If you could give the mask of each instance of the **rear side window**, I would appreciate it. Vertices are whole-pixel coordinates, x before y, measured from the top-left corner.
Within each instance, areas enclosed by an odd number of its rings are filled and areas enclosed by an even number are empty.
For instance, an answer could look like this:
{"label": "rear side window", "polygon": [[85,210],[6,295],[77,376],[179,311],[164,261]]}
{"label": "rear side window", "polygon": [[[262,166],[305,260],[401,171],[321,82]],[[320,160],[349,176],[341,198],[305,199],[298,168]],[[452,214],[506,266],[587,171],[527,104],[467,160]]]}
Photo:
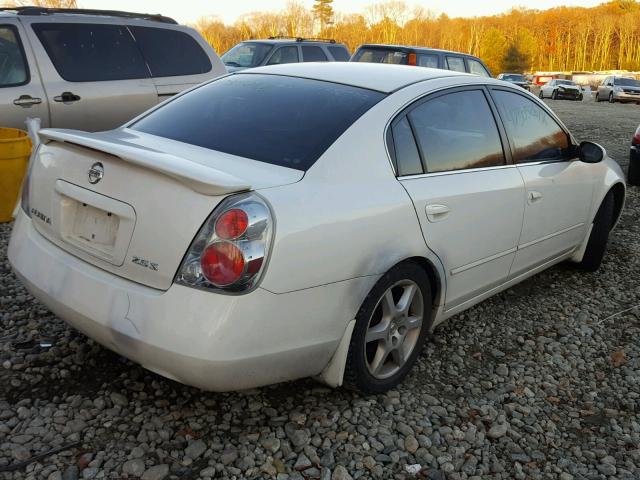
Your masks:
{"label": "rear side window", "polygon": [[420,174],[423,173],[423,169],[420,156],[411,127],[406,116],[392,126],[393,140],[395,151],[395,157],[399,176]]}
{"label": "rear side window", "polygon": [[450,70],[460,72],[466,72],[463,58],[459,57],[457,57],[447,56],[446,58],[449,71]]}
{"label": "rear side window", "polygon": [[332,56],[334,57],[335,61],[341,62],[345,62],[349,61],[350,57],[348,50],[344,47],[336,46],[329,46],[328,48]]}
{"label": "rear side window", "polygon": [[304,62],[322,62],[328,60],[325,54],[321,48],[317,46],[302,46],[302,54]]}
{"label": "rear side window", "polygon": [[211,63],[207,55],[198,43],[191,36],[184,32],[167,29],[147,27],[129,27],[133,34],[145,58],[153,77],[159,77],[202,74],[210,71],[212,67]]}
{"label": "rear side window", "polygon": [[4,26],[0,25],[0,88],[5,87],[24,85],[29,82],[29,75],[26,60],[15,27],[11,26]]}
{"label": "rear side window", "polygon": [[65,80],[72,82],[106,81],[145,78],[149,78],[149,71],[139,49],[127,28],[119,25],[62,23],[33,24],[33,28],[60,76]]}
{"label": "rear side window", "polygon": [[356,62],[373,63],[400,64],[407,64],[407,53],[388,49],[383,49],[365,48],[367,47],[358,49],[352,60]]}
{"label": "rear side window", "polygon": [[424,67],[434,68],[438,68],[438,56],[434,54],[419,54],[417,60],[419,66]]}
{"label": "rear side window", "polygon": [[429,100],[409,112],[408,116],[414,131],[427,168],[427,173],[505,165],[503,149],[496,123],[486,98],[481,90],[470,90],[445,94]]}
{"label": "rear side window", "polygon": [[284,46],[286,47],[281,47],[276,50],[268,61],[268,65],[279,64],[294,63],[299,62],[298,50],[297,46]]}
{"label": "rear side window", "polygon": [[226,153],[299,170],[307,170],[337,138],[365,112],[384,97],[383,93],[340,84],[286,76],[253,74],[234,74],[206,84],[165,104],[131,126],[135,130]]}
{"label": "rear side window", "polygon": [[568,158],[572,153],[568,136],[545,110],[531,100],[515,93],[495,89],[492,93],[510,139],[513,144],[513,160],[517,163],[521,163]]}
{"label": "rear side window", "polygon": [[469,69],[469,73],[477,75],[484,77],[490,77],[490,75],[483,65],[478,61],[473,59],[467,58],[467,62]]}

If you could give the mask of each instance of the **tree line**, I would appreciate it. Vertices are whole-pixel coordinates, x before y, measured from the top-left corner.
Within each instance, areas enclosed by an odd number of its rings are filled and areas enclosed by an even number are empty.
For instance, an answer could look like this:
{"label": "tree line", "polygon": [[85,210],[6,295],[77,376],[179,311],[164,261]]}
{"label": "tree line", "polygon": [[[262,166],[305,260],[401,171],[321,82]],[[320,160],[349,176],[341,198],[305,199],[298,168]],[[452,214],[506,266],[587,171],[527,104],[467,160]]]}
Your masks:
{"label": "tree line", "polygon": [[277,12],[255,12],[242,16],[232,25],[226,25],[215,17],[202,17],[195,26],[220,55],[240,41],[278,36],[333,38],[346,44],[352,52],[359,44],[367,43],[403,44],[445,49],[473,54],[482,58],[493,72],[508,71],[592,71],[618,69],[640,70],[640,3],[634,0],[615,0],[592,8],[574,7],[560,7],[544,10],[517,8],[501,15],[467,18],[452,18],[444,14],[437,15],[421,7],[410,8],[404,1],[389,1],[371,5],[361,13],[347,15],[333,12],[330,0],[317,0],[311,10],[296,1],[291,1],[284,10]]}

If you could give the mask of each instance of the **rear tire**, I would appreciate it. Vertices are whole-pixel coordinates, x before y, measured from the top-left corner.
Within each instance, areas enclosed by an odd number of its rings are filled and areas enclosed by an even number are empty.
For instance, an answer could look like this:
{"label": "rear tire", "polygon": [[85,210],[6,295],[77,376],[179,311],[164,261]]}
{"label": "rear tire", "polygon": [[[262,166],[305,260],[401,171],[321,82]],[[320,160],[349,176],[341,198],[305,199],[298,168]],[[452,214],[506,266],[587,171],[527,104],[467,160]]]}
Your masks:
{"label": "rear tire", "polygon": [[544,99],[544,97],[542,89],[539,91],[539,95],[538,95],[540,99]]}
{"label": "rear tire", "polygon": [[432,303],[429,278],[425,271],[416,263],[408,261],[397,265],[381,277],[365,299],[356,317],[356,322],[352,335],[344,372],[344,386],[365,394],[375,394],[384,392],[398,385],[407,375],[415,363],[421,351],[430,327]]}
{"label": "rear tire", "polygon": [[582,261],[577,264],[577,268],[584,271],[595,272],[600,266],[604,257],[608,240],[609,233],[613,225],[614,209],[614,199],[613,192],[609,191],[603,200],[594,219],[592,229]]}
{"label": "rear tire", "polygon": [[600,101],[599,95],[596,91],[595,98],[595,102],[599,103]]}
{"label": "rear tire", "polygon": [[640,160],[636,159],[637,160],[630,159],[628,170],[627,180],[628,184],[635,186],[640,186]]}

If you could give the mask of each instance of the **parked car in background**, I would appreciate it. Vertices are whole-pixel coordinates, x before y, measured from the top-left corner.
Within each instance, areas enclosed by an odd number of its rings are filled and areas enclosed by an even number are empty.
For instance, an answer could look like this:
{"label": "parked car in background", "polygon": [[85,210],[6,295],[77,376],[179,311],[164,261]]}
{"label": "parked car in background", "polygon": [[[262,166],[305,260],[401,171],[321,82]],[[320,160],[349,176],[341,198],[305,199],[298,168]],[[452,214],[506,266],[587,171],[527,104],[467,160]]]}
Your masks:
{"label": "parked car in background", "polygon": [[378,63],[408,65],[442,69],[469,73],[485,77],[492,77],[488,67],[478,58],[474,56],[457,52],[419,47],[395,45],[371,44],[365,44],[358,47],[358,48],[351,58],[350,62]]}
{"label": "parked car in background", "polygon": [[295,37],[271,37],[265,40],[254,40],[242,42],[234,46],[221,57],[228,71],[233,72],[265,65],[269,65],[304,62],[319,62],[330,61],[345,62],[349,60],[350,56],[347,46],[332,39],[319,39]]}
{"label": "parked car in background", "polygon": [[639,125],[632,139],[630,150],[630,154],[628,172],[628,183],[635,186],[640,186],[640,127]]}
{"label": "parked car in background", "polygon": [[43,127],[76,128],[95,131],[114,128],[176,93],[226,73],[226,69],[213,49],[194,29],[176,24],[174,20],[163,16],[114,11],[19,7],[0,9],[0,127],[25,128],[26,117],[39,117]]}
{"label": "parked car in background", "polygon": [[210,390],[237,390],[314,375],[333,387],[343,384],[363,392],[382,392],[397,385],[410,371],[434,325],[558,262],[571,259],[581,270],[597,270],[625,199],[624,174],[596,143],[578,143],[548,107],[522,89],[494,79],[433,69],[336,62],[310,65],[293,64],[251,69],[219,78],[173,98],[118,129],[99,133],[46,129],[24,185],[22,199],[8,249],[8,261],[30,292],[53,312],[100,343],[169,378]]}
{"label": "parked car in background", "polygon": [[581,87],[571,80],[557,79],[552,79],[544,85],[540,87],[539,98],[543,99],[545,98],[558,99],[581,100],[583,99],[583,95]]}
{"label": "parked car in background", "polygon": [[640,81],[632,78],[612,76],[609,76],[604,79],[597,89],[595,99],[597,102],[602,101],[608,101],[609,103],[622,102],[635,102],[640,104]]}
{"label": "parked car in background", "polygon": [[530,91],[531,86],[525,75],[521,74],[507,73],[502,73],[497,76],[497,79],[505,81],[511,83],[520,87],[526,90]]}

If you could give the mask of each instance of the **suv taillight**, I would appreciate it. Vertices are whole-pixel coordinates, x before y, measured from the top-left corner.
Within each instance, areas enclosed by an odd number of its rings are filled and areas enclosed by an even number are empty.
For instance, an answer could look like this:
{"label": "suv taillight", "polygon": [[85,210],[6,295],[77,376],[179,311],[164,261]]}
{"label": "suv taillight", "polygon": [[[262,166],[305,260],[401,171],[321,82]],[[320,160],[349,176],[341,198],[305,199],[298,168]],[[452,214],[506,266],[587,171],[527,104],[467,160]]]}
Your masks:
{"label": "suv taillight", "polygon": [[413,66],[417,66],[417,57],[416,53],[409,53],[408,55],[407,64]]}
{"label": "suv taillight", "polygon": [[263,272],[273,233],[273,218],[267,203],[255,192],[228,197],[218,206],[208,218],[194,239],[177,274],[176,282],[187,286],[206,289],[240,293],[249,291],[256,286]]}

